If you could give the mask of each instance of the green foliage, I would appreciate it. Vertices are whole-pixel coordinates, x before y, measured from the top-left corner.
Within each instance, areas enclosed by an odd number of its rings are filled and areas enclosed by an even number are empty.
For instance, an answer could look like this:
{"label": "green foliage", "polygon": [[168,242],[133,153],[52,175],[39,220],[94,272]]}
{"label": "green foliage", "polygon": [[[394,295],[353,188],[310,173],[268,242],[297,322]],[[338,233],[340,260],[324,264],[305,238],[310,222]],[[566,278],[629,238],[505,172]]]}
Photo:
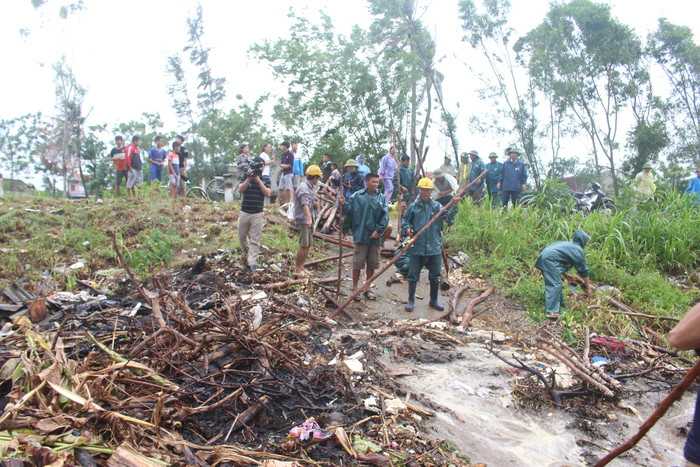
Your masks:
{"label": "green foliage", "polygon": [[139,246],[134,250],[127,253],[126,260],[130,267],[139,275],[148,275],[151,267],[158,269],[171,262],[175,254],[175,247],[182,244],[183,238],[177,234],[176,229],[164,229],[152,228],[140,234],[138,238]]}
{"label": "green foliage", "polygon": [[[700,219],[697,215],[697,208],[684,196],[670,192],[663,200],[649,204],[643,209],[624,210],[612,216],[593,213],[584,218],[577,212],[569,214],[557,208],[554,203],[544,201],[548,195],[540,196],[543,209],[534,205],[508,210],[487,207],[477,208],[469,203],[461,205],[455,224],[448,232],[446,238],[452,248],[467,252],[471,257],[470,272],[489,276],[497,287],[504,288],[525,304],[535,318],[543,317],[542,308],[544,295],[541,275],[533,266],[541,250],[552,242],[570,240],[576,229],[581,228],[593,237],[585,250],[592,282],[614,286],[621,291],[621,298],[640,312],[678,316],[683,314],[690,304],[700,299],[700,293],[683,291],[664,277],[682,275],[700,268]],[[588,311],[584,309],[576,311],[572,309],[573,321],[582,320]],[[547,183],[545,193],[550,193],[555,200],[558,185]]]}

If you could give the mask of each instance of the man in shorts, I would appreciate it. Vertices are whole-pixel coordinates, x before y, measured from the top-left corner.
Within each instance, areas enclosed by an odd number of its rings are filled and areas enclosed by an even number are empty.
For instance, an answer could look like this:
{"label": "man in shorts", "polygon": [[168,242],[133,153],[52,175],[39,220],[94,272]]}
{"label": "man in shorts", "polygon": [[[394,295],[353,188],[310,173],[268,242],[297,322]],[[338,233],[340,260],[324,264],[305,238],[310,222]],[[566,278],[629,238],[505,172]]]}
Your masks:
{"label": "man in shorts", "polygon": [[[380,245],[384,231],[389,223],[389,216],[385,197],[378,193],[379,177],[378,173],[370,173],[365,177],[366,188],[359,190],[347,199],[343,196],[339,197],[339,203],[344,204],[343,212],[351,227],[354,241],[352,274],[353,282],[353,292],[357,291],[361,271],[366,267],[367,280],[371,278],[379,267]],[[374,301],[378,297],[368,289],[363,295],[369,300]],[[354,299],[359,301],[359,296]]]}
{"label": "man in shorts", "polygon": [[[284,193],[284,203],[290,203],[293,187],[293,175],[294,154],[289,150],[290,146],[289,142],[285,141],[280,144],[280,148],[282,152],[281,163],[282,174],[279,185],[278,190]],[[282,200],[282,196],[278,197]]]}
{"label": "man in shorts", "polygon": [[306,180],[300,183],[295,193],[294,210],[294,217],[295,223],[300,235],[300,240],[299,247],[296,258],[296,266],[293,274],[297,277],[309,275],[304,268],[305,262],[312,243],[313,233],[313,223],[315,216],[315,210],[318,206],[315,193],[315,186],[319,181],[322,174],[321,169],[316,165],[310,165],[306,171]]}
{"label": "man in shorts", "polygon": [[115,185],[114,189],[115,197],[120,197],[120,187],[122,180],[126,181],[127,177],[127,170],[124,158],[124,140],[122,136],[116,136],[115,141],[116,147],[112,148],[110,155],[115,167],[116,175]]}
{"label": "man in shorts", "polygon": [[165,164],[166,152],[163,148],[163,136],[156,136],[155,141],[156,146],[150,149],[147,159],[150,165],[150,182],[152,185],[155,179],[160,183],[162,175],[162,170]]}
{"label": "man in shorts", "polygon": [[136,197],[138,188],[143,182],[143,170],[139,147],[141,140],[139,136],[132,136],[132,144],[125,148],[125,161],[128,172],[127,177],[127,198],[132,196]]}
{"label": "man in shorts", "polygon": [[179,184],[177,188],[177,195],[180,197],[184,196],[185,192],[185,184],[188,180],[187,175],[189,153],[188,149],[184,146],[185,138],[181,135],[177,135],[175,139],[180,144],[180,148],[178,153],[179,161],[180,175],[180,179]]}

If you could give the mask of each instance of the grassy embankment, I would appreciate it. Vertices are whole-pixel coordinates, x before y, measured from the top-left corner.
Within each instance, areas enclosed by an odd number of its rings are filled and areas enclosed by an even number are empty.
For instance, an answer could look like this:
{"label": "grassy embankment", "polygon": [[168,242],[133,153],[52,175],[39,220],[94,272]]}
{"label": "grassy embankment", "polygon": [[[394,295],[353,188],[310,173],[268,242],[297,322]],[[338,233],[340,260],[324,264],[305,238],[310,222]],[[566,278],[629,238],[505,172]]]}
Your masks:
{"label": "grassy embankment", "polygon": [[[615,215],[591,214],[586,217],[577,212],[563,213],[558,203],[535,205],[505,211],[499,208],[486,207],[479,209],[467,203],[461,207],[454,226],[446,236],[451,247],[468,253],[471,257],[470,272],[490,276],[496,287],[522,302],[528,308],[531,318],[544,319],[544,288],[541,273],[533,267],[540,251],[551,242],[571,239],[575,229],[581,228],[593,237],[585,250],[593,284],[614,286],[619,292],[611,292],[638,312],[656,315],[681,317],[700,297],[700,210],[681,195],[670,195],[662,202],[635,208],[623,209]],[[570,309],[564,320],[565,324],[575,326],[586,324],[599,331],[625,337],[654,331],[641,329],[646,324],[657,331],[665,331],[673,322],[653,320],[633,320],[621,315],[612,315],[604,299],[602,309],[588,307],[596,303],[571,296],[566,301]]]}
{"label": "grassy embankment", "polygon": [[[128,263],[141,278],[148,276],[152,267],[155,271],[220,250],[231,251],[239,246],[236,231],[239,204],[219,204],[197,199],[182,199],[171,201],[163,190],[146,188],[138,201],[117,200],[108,197],[100,204],[95,199],[70,201],[63,199],[18,196],[0,199],[0,252],[3,258],[0,269],[0,288],[26,275],[23,287],[43,293],[72,289],[76,279],[99,280],[96,271],[119,267],[108,230],[114,230]],[[275,252],[274,256],[296,250],[296,241],[283,226],[267,224],[264,230],[262,244]],[[77,262],[84,262],[84,267],[76,269],[69,268]],[[268,254],[267,261],[280,260]]]}

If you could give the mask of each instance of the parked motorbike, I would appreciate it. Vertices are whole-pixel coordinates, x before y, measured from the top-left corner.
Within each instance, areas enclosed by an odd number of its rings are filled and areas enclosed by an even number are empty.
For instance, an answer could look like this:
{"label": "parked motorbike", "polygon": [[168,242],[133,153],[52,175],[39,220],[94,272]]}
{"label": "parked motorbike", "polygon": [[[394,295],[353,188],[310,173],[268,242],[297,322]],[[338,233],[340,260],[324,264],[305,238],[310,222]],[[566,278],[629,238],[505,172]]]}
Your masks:
{"label": "parked motorbike", "polygon": [[615,214],[617,211],[617,207],[613,199],[607,196],[602,192],[600,184],[596,182],[593,182],[591,188],[584,191],[583,193],[569,190],[570,192],[575,199],[575,206],[573,208],[586,214],[595,211],[597,211],[608,214]]}

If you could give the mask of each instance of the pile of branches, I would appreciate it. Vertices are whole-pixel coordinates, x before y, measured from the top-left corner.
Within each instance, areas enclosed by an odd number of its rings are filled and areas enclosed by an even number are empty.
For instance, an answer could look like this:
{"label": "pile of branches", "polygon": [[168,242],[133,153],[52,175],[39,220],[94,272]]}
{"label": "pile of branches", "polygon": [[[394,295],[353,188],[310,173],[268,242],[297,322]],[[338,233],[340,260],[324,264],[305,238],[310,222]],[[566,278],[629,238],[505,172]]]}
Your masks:
{"label": "pile of branches", "polygon": [[[354,465],[360,461],[374,465],[466,465],[446,444],[424,438],[416,428],[429,413],[395,399],[392,412],[385,406],[396,397],[380,387],[385,376],[377,361],[365,364],[377,373],[359,375],[342,361],[356,349],[331,340],[334,322],[311,311],[324,305],[296,301],[289,295],[276,292],[279,286],[244,290],[234,284],[227,290],[212,290],[195,283],[181,284],[181,291],[168,290],[164,281],[154,280],[149,289],[132,279],[142,299],[140,306],[104,307],[116,300],[94,301],[89,308],[65,306],[43,330],[25,318],[17,321],[1,343],[14,351],[0,354],[7,403],[0,417],[1,436],[11,444],[3,456],[32,457],[37,465],[164,465],[288,465],[311,462],[313,458],[337,464]],[[329,438],[318,443],[289,436],[290,429],[314,416]],[[303,289],[298,296],[314,297],[313,290]],[[365,401],[373,398],[381,402],[370,407]]]}

